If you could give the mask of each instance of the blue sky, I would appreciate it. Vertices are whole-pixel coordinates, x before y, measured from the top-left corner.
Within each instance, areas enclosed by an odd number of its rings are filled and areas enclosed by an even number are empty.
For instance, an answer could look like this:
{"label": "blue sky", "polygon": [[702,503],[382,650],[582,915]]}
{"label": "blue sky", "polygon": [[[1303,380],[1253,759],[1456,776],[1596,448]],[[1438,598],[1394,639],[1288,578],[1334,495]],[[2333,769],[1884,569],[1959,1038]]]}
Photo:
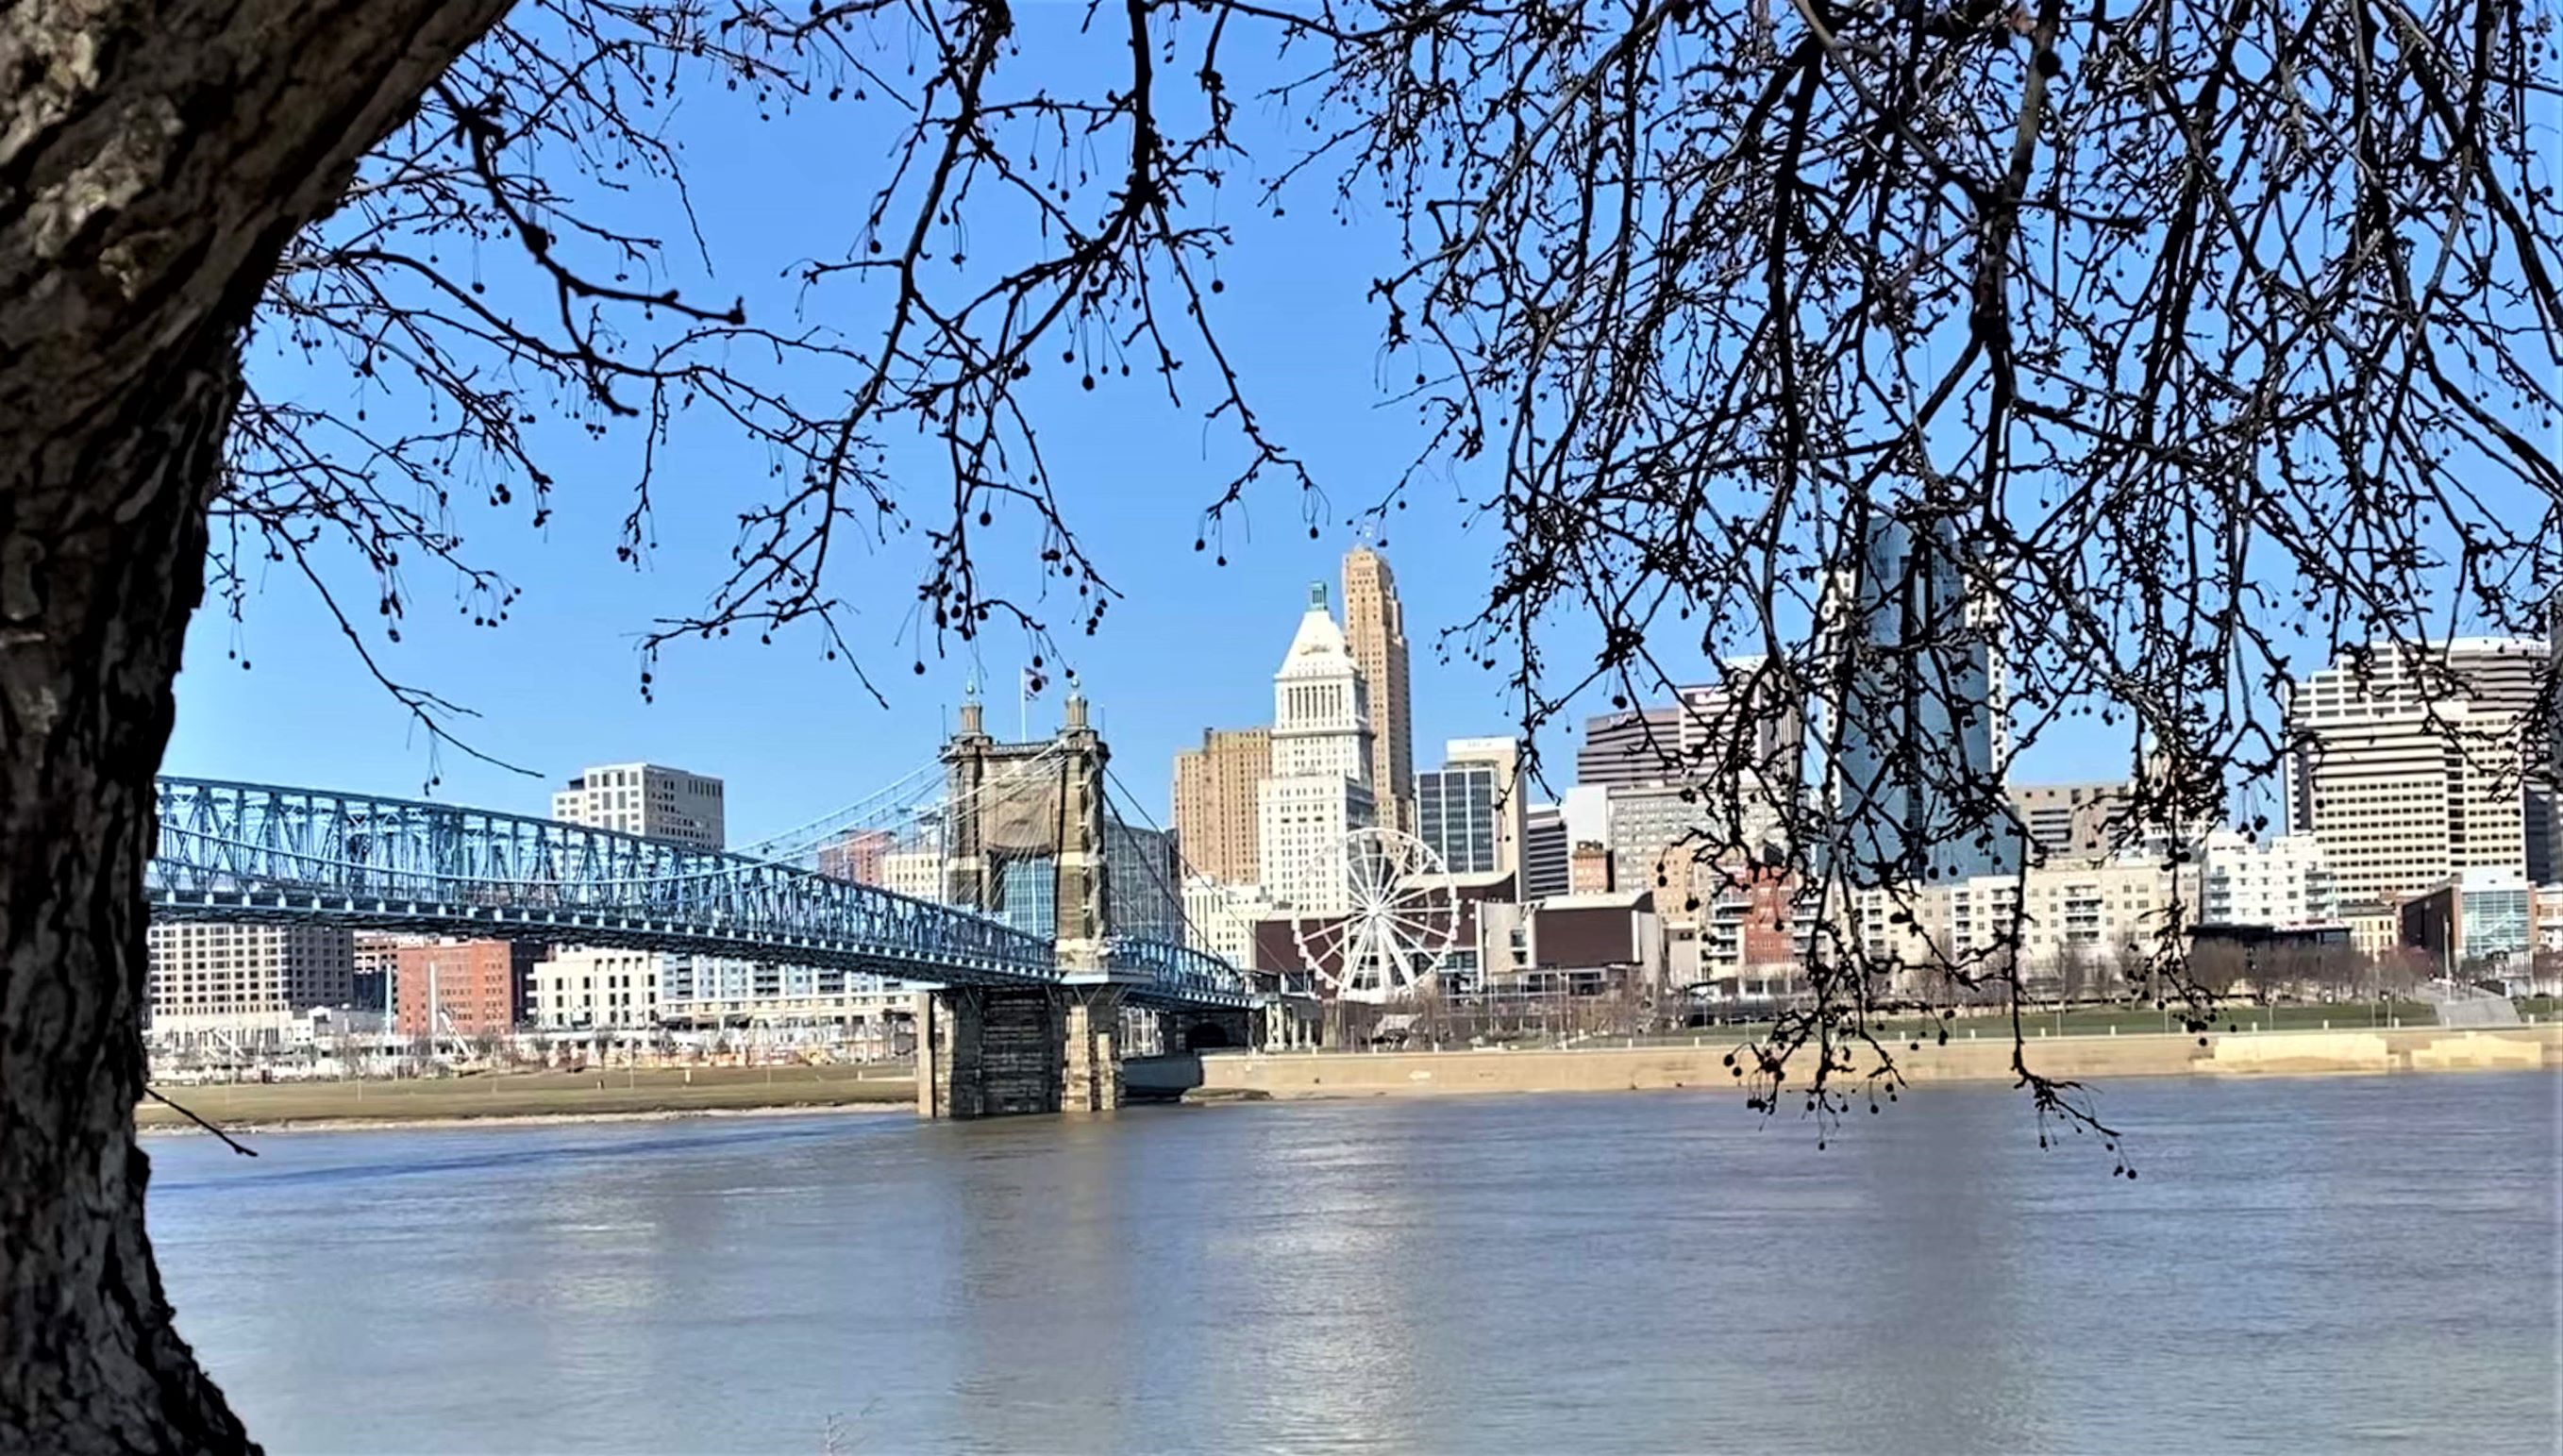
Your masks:
{"label": "blue sky", "polygon": [[[1011,634],[985,639],[978,658],[927,655],[919,677],[910,608],[923,553],[909,540],[843,563],[832,585],[858,607],[852,634],[889,705],[886,712],[808,635],[673,647],[656,668],[657,701],[641,699],[634,638],[655,616],[700,603],[724,564],[736,504],[765,486],[763,460],[720,429],[678,430],[658,493],[657,549],[635,570],[613,552],[640,441],[628,430],[597,443],[554,427],[546,464],[559,479],[553,522],[537,533],[523,509],[461,511],[473,559],[500,570],[524,592],[503,627],[478,630],[454,614],[448,581],[417,570],[401,644],[374,644],[388,672],[479,711],[462,731],[490,753],[541,772],[529,779],[431,748],[359,665],[300,580],[281,570],[260,586],[240,627],[209,604],[190,636],[169,772],[415,794],[435,771],[437,798],[540,812],[555,781],[588,763],[649,758],[724,777],[734,840],[800,822],[929,757],[970,678],[987,679],[993,728],[1014,730],[1016,673],[1029,654]],[[1207,728],[1268,722],[1271,676],[1295,627],[1309,580],[1336,582],[1350,515],[1404,471],[1421,440],[1411,410],[1379,403],[1379,318],[1362,294],[1392,240],[1313,210],[1282,219],[1249,219],[1225,269],[1218,326],[1274,430],[1304,456],[1331,494],[1314,540],[1300,495],[1286,484],[1255,497],[1227,538],[1228,567],[1192,550],[1199,512],[1225,480],[1227,436],[1132,380],[1082,395],[1063,377],[1038,394],[1045,451],[1087,547],[1124,596],[1099,636],[1068,643],[1114,751],[1114,768],[1151,814],[1164,815],[1172,753]],[[787,321],[795,297],[776,275],[798,258],[843,252],[872,173],[847,135],[848,111],[817,109],[767,125],[713,93],[676,127],[691,158],[694,203],[716,264],[716,296],[743,293],[757,320]],[[1413,638],[1417,756],[1430,767],[1444,737],[1503,731],[1510,710],[1487,673],[1436,662],[1437,629],[1464,620],[1481,600],[1492,543],[1470,533],[1454,483],[1420,488],[1386,532]],[[252,375],[271,394],[343,401],[351,380],[253,346]],[[892,460],[924,495],[944,489],[939,459],[920,449]],[[859,331],[877,319],[848,294],[811,315]],[[1036,588],[1029,547],[1001,565],[1010,586]],[[1035,732],[1058,719],[1057,687],[1030,711]]]}
{"label": "blue sky", "polygon": [[[431,748],[362,669],[299,581],[280,574],[253,597],[245,626],[209,609],[191,633],[170,772],[408,793],[439,772],[438,798],[540,812],[552,784],[586,763],[647,758],[724,777],[733,839],[752,839],[856,798],[931,755],[969,679],[988,682],[993,727],[1012,731],[1016,675],[1029,652],[1011,635],[988,638],[977,657],[918,655],[910,611],[923,554],[911,540],[842,563],[831,585],[857,607],[852,636],[890,705],[885,711],[808,635],[679,646],[656,665],[657,701],[640,697],[635,638],[656,616],[696,606],[720,575],[738,504],[766,488],[764,459],[719,429],[680,429],[664,460],[654,550],[636,570],[613,551],[641,442],[627,429],[593,443],[572,428],[543,435],[557,487],[554,521],[538,533],[523,511],[465,510],[472,557],[506,574],[524,593],[504,626],[482,631],[447,610],[449,583],[421,571],[400,645],[375,644],[387,670],[483,714],[463,729],[480,748],[540,772],[530,779]],[[1162,818],[1172,754],[1207,728],[1268,722],[1271,680],[1312,580],[1336,581],[1351,515],[1404,472],[1424,438],[1410,409],[1382,403],[1385,361],[1365,284],[1394,256],[1387,219],[1339,220],[1309,199],[1282,219],[1251,215],[1249,185],[1219,199],[1241,236],[1224,261],[1214,322],[1272,431],[1302,456],[1330,495],[1321,514],[1283,484],[1252,497],[1223,568],[1192,548],[1199,512],[1226,479],[1234,445],[1192,399],[1180,410],[1135,378],[1084,395],[1067,375],[1035,379],[1031,396],[1054,477],[1090,552],[1123,595],[1098,637],[1068,642],[1127,785]],[[764,124],[741,99],[704,87],[690,95],[673,129],[692,160],[693,202],[718,270],[709,296],[743,295],[758,322],[789,323],[797,296],[778,276],[799,258],[842,254],[880,167],[879,115],[819,106]],[[1443,738],[1504,731],[1514,713],[1495,675],[1439,657],[1436,638],[1481,605],[1496,544],[1461,499],[1467,480],[1418,486],[1385,536],[1409,617],[1418,766],[1435,764]],[[2023,759],[2024,776],[2070,777],[2109,773],[2125,756],[2093,728],[2067,727]],[[1026,54],[1063,71],[1111,43],[1074,35],[1074,8],[1028,10]],[[350,379],[253,349],[253,377],[271,394],[341,401]],[[852,292],[821,293],[810,315],[862,337],[880,316]],[[892,467],[920,495],[944,490],[940,459],[918,446],[893,446]],[[1294,142],[1251,110],[1242,134],[1268,172]],[[1027,537],[998,569],[1019,590],[1038,586]],[[1561,784],[1575,743],[1560,733],[1542,743]],[[1057,689],[1030,712],[1035,732],[1057,720]],[[644,224],[678,234],[683,223],[662,205]]]}

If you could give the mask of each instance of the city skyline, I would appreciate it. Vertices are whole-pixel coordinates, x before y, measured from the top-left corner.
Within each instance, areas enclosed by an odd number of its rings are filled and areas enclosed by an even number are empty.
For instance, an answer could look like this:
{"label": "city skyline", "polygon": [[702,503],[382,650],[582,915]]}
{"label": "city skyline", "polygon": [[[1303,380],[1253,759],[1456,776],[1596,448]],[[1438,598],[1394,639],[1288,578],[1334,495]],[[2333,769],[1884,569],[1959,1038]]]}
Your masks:
{"label": "city skyline", "polygon": [[[730,838],[747,843],[807,819],[812,804],[851,801],[935,749],[974,684],[989,704],[990,728],[1011,738],[1019,726],[1011,673],[948,662],[924,675],[883,676],[884,711],[843,668],[745,644],[697,650],[690,675],[643,703],[629,658],[565,666],[528,625],[469,638],[476,668],[505,663],[508,692],[462,699],[481,716],[458,726],[472,745],[534,771],[518,774],[447,748],[435,755],[432,798],[540,812],[579,763],[644,761],[680,763],[728,781]],[[331,651],[299,657],[277,672],[267,653],[246,673],[203,642],[225,631],[201,619],[192,644],[165,771],[255,781],[310,781],[415,796],[431,774],[431,754],[385,691]],[[1209,726],[1242,728],[1270,722],[1270,665],[1282,651],[1307,581],[1334,576],[1297,550],[1275,553],[1295,563],[1254,573],[1271,584],[1252,599],[1231,596],[1220,613],[1169,611],[1142,630],[1125,617],[1110,652],[1079,668],[1079,680],[1122,761],[1168,763]],[[1516,722],[1493,674],[1431,654],[1413,673],[1413,738],[1422,743],[1515,731]],[[2108,778],[2126,762],[2127,743],[2094,721],[2060,724],[2005,766],[2017,782],[2060,783]],[[1587,724],[1612,712],[1590,697],[1540,732],[1546,802],[1576,783]],[[1466,601],[1464,582],[1403,570],[1397,582],[1412,622],[1420,575],[1437,607]],[[1058,724],[1064,687],[1057,682],[1022,706],[1022,725],[1036,740]],[[1143,809],[1170,824],[1171,783],[1153,768],[1131,784]],[[784,726],[761,738],[740,727],[746,714]],[[846,721],[866,750],[851,756],[833,716]],[[1714,681],[1714,666],[1700,662],[1680,688]],[[559,691],[527,692],[518,678],[557,684]],[[2267,806],[2273,824],[2281,817],[2274,780]],[[1169,675],[1161,663],[1180,659],[1187,670]],[[1673,722],[1672,702],[1648,705]]]}
{"label": "city skyline", "polygon": [[[1525,787],[1530,804],[1554,804],[1579,783],[1647,781],[1645,772],[1605,771],[1597,781],[1596,764],[1619,764],[1618,742],[1598,757],[1587,744],[1602,741],[1587,730],[1614,719],[1634,719],[1641,709],[1631,709],[1569,716],[1548,726],[1547,787]],[[539,778],[474,765],[449,750],[442,767],[447,781],[426,796],[458,802],[476,802],[539,813],[547,800],[556,804],[571,773],[557,772]],[[179,730],[172,742],[168,772],[263,781],[261,773],[231,766],[240,759],[272,752],[276,758],[300,760],[303,746],[294,738],[249,737],[212,745],[189,733],[183,693]],[[778,785],[756,772],[752,750],[735,761],[725,756],[706,759],[699,770],[732,786],[751,785],[748,798],[789,807],[769,807],[733,839],[746,843],[806,818],[814,801],[808,793],[777,793]],[[2073,788],[2125,783],[2123,772],[2113,776],[2105,770],[2123,761],[2123,749],[2078,765],[2095,771],[2076,773],[2077,761],[2057,762],[2064,750],[2049,742],[2046,749],[2006,763],[2006,780],[2016,787]],[[1143,760],[1149,749],[1127,747],[1129,740],[1145,745],[1171,736],[1166,761],[1201,743],[1199,728],[1187,731],[1166,722],[1125,713],[1119,717],[1124,732],[1109,733],[1116,718],[1111,704],[1091,697],[1098,722],[1105,728],[1123,761]],[[903,719],[893,741],[913,743],[914,762],[929,756],[950,727],[950,717],[977,686],[976,675],[966,680],[950,702],[936,705],[936,720],[922,736],[913,721]],[[1135,803],[1159,823],[1171,826],[1175,820],[1175,795],[1163,774],[1143,771],[1134,777]],[[1242,654],[1232,654],[1258,690],[1261,703],[1234,716],[1219,731],[1254,730],[1270,726],[1270,672],[1255,672]],[[2273,772],[2246,786],[2250,794],[2263,796],[2270,834],[2287,823],[2286,775]],[[1678,727],[1677,700],[1684,694],[1706,691],[1715,669],[1704,667],[1695,682],[1675,686],[1666,702],[1642,705],[1662,729]],[[1055,686],[1041,698],[1026,703],[1025,722],[1034,740],[1042,739],[1057,723],[1064,688]],[[999,696],[988,695],[991,725],[1006,738],[1017,724]],[[848,775],[842,797],[850,801],[879,786],[877,780]],[[497,797],[455,791],[454,782],[475,779],[497,784]],[[1474,669],[1436,664],[1434,671],[1420,675],[1419,681],[1431,684],[1446,676],[1476,676]],[[1270,624],[1293,620],[1285,612],[1267,611],[1264,636],[1280,641],[1284,635]],[[1470,723],[1453,719],[1467,729],[1450,736],[1483,736],[1484,718]],[[615,762],[669,761],[678,755],[637,754]],[[417,785],[396,783],[389,786],[366,785],[391,794],[415,792]],[[2239,822],[2250,818],[2249,804],[2237,803],[2226,819]],[[347,690],[359,696],[381,693],[373,684],[360,682]],[[879,764],[883,774],[894,772],[901,765],[885,755]],[[2319,674],[2325,680],[2338,679],[2344,670],[2328,665]],[[293,779],[299,770],[282,767],[273,773]],[[1206,661],[1227,668],[1229,659],[1214,655]],[[579,718],[569,718],[570,733],[581,731]],[[1154,788],[1166,796],[1152,803],[1146,793]],[[719,755],[723,740],[714,735],[711,751]],[[1446,705],[1455,694],[1438,695]],[[1218,674],[1212,681],[1242,674]]]}

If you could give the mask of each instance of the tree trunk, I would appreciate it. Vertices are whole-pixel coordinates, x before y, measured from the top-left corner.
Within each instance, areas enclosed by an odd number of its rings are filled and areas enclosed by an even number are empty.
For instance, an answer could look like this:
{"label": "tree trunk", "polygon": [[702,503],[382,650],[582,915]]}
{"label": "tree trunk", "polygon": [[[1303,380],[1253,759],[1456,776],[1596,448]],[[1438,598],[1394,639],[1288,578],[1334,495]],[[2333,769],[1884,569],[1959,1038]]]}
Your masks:
{"label": "tree trunk", "polygon": [[341,196],[357,158],[405,115],[435,77],[504,9],[497,0],[19,0],[0,11],[0,1451],[247,1450],[250,1440],[174,1330],[144,1229],[145,1161],[130,1123],[146,1070],[139,1029],[147,965],[140,878],[154,838],[152,782],[172,723],[172,692],[187,621],[202,593],[208,504],[218,486],[223,437],[239,393],[239,341],[287,241]]}
{"label": "tree trunk", "polygon": [[[141,397],[86,457],[99,478],[129,483],[142,508],[123,520],[103,510],[37,529],[11,510],[0,550],[0,841],[9,848],[0,900],[0,1449],[240,1449],[247,1437],[173,1329],[143,1227],[146,1158],[134,1144],[130,1116],[145,1070],[138,1027],[145,963],[141,877],[152,834],[151,780],[172,723],[171,685],[188,614],[202,593],[203,483],[212,477],[238,384],[226,367],[191,371],[160,398]],[[0,486],[21,503],[22,481]]]}

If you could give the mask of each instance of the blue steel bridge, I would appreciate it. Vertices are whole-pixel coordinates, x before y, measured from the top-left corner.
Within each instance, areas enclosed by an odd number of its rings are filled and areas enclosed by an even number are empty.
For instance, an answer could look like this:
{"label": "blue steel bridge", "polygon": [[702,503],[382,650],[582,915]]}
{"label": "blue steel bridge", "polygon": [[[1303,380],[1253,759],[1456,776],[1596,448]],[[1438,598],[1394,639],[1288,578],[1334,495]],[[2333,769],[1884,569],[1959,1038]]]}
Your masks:
{"label": "blue steel bridge", "polygon": [[957,988],[1110,989],[1126,1003],[1241,1011],[1263,1001],[1253,977],[1220,958],[1166,938],[1109,936],[1084,965],[1064,965],[1055,940],[988,915],[815,872],[771,855],[712,851],[542,818],[363,793],[165,776],[157,781],[158,842],[145,876],[150,912],[156,920],[325,924],[359,929],[520,938],[812,966]]}

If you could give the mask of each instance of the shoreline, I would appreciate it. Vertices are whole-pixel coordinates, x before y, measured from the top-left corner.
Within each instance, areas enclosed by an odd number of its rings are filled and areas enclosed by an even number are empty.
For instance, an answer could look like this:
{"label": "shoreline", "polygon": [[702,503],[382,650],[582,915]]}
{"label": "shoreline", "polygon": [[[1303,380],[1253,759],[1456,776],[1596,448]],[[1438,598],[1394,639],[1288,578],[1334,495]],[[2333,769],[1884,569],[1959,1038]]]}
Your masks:
{"label": "shoreline", "polygon": [[[1184,1096],[1188,1103],[1507,1094],[1730,1089],[1742,1085],[1725,1056],[1741,1043],[1703,1038],[1696,1045],[1421,1052],[1227,1053],[1201,1057],[1202,1082]],[[2095,1086],[2117,1079],[2164,1077],[2391,1076],[2485,1070],[2563,1070],[2563,1025],[2496,1028],[2308,1031],[2029,1038],[2024,1060],[2040,1075]],[[1905,1085],[2012,1083],[2011,1040],[2004,1038],[1895,1049],[1895,1066]],[[1836,1084],[1854,1086],[1874,1068],[1874,1058],[1861,1058]]]}
{"label": "shoreline", "polygon": [[[746,1071],[689,1083],[678,1069],[628,1073],[622,1086],[592,1073],[377,1084],[370,1103],[356,1083],[219,1084],[165,1090],[226,1134],[549,1126],[835,1114],[913,1113],[914,1078],[804,1075],[775,1081]],[[1732,1089],[1741,1083],[1724,1059],[1741,1042],[1702,1037],[1694,1045],[1423,1051],[1230,1052],[1199,1057],[1200,1082],[1179,1098],[1187,1106],[1269,1101]],[[2162,1077],[2390,1076],[2484,1070],[2563,1070],[2563,1025],[2473,1029],[2422,1028],[2031,1038],[2029,1064],[2043,1075],[2094,1085],[2118,1079]],[[1996,1038],[1896,1050],[1897,1069],[1906,1086],[2012,1083],[2010,1040]],[[210,1136],[172,1110],[147,1101],[136,1111],[137,1136]],[[1868,1074],[1865,1064],[1842,1075],[1847,1086]]]}
{"label": "shoreline", "polygon": [[[288,1133],[447,1130],[482,1127],[539,1127],[836,1115],[884,1115],[911,1111],[907,1103],[886,1101],[782,1104],[715,1108],[669,1108],[653,1110],[490,1114],[419,1117],[324,1117],[221,1124],[222,1133],[234,1136],[260,1136]],[[181,1119],[136,1124],[138,1139],[214,1137],[207,1129]]]}
{"label": "shoreline", "polygon": [[[914,1078],[845,1067],[737,1068],[676,1068],[577,1073],[527,1072],[445,1078],[158,1086],[156,1092],[224,1131],[307,1131],[332,1128],[419,1128],[475,1124],[532,1125],[809,1112],[913,1110]],[[188,1115],[147,1099],[134,1110],[138,1133],[202,1133]]]}

